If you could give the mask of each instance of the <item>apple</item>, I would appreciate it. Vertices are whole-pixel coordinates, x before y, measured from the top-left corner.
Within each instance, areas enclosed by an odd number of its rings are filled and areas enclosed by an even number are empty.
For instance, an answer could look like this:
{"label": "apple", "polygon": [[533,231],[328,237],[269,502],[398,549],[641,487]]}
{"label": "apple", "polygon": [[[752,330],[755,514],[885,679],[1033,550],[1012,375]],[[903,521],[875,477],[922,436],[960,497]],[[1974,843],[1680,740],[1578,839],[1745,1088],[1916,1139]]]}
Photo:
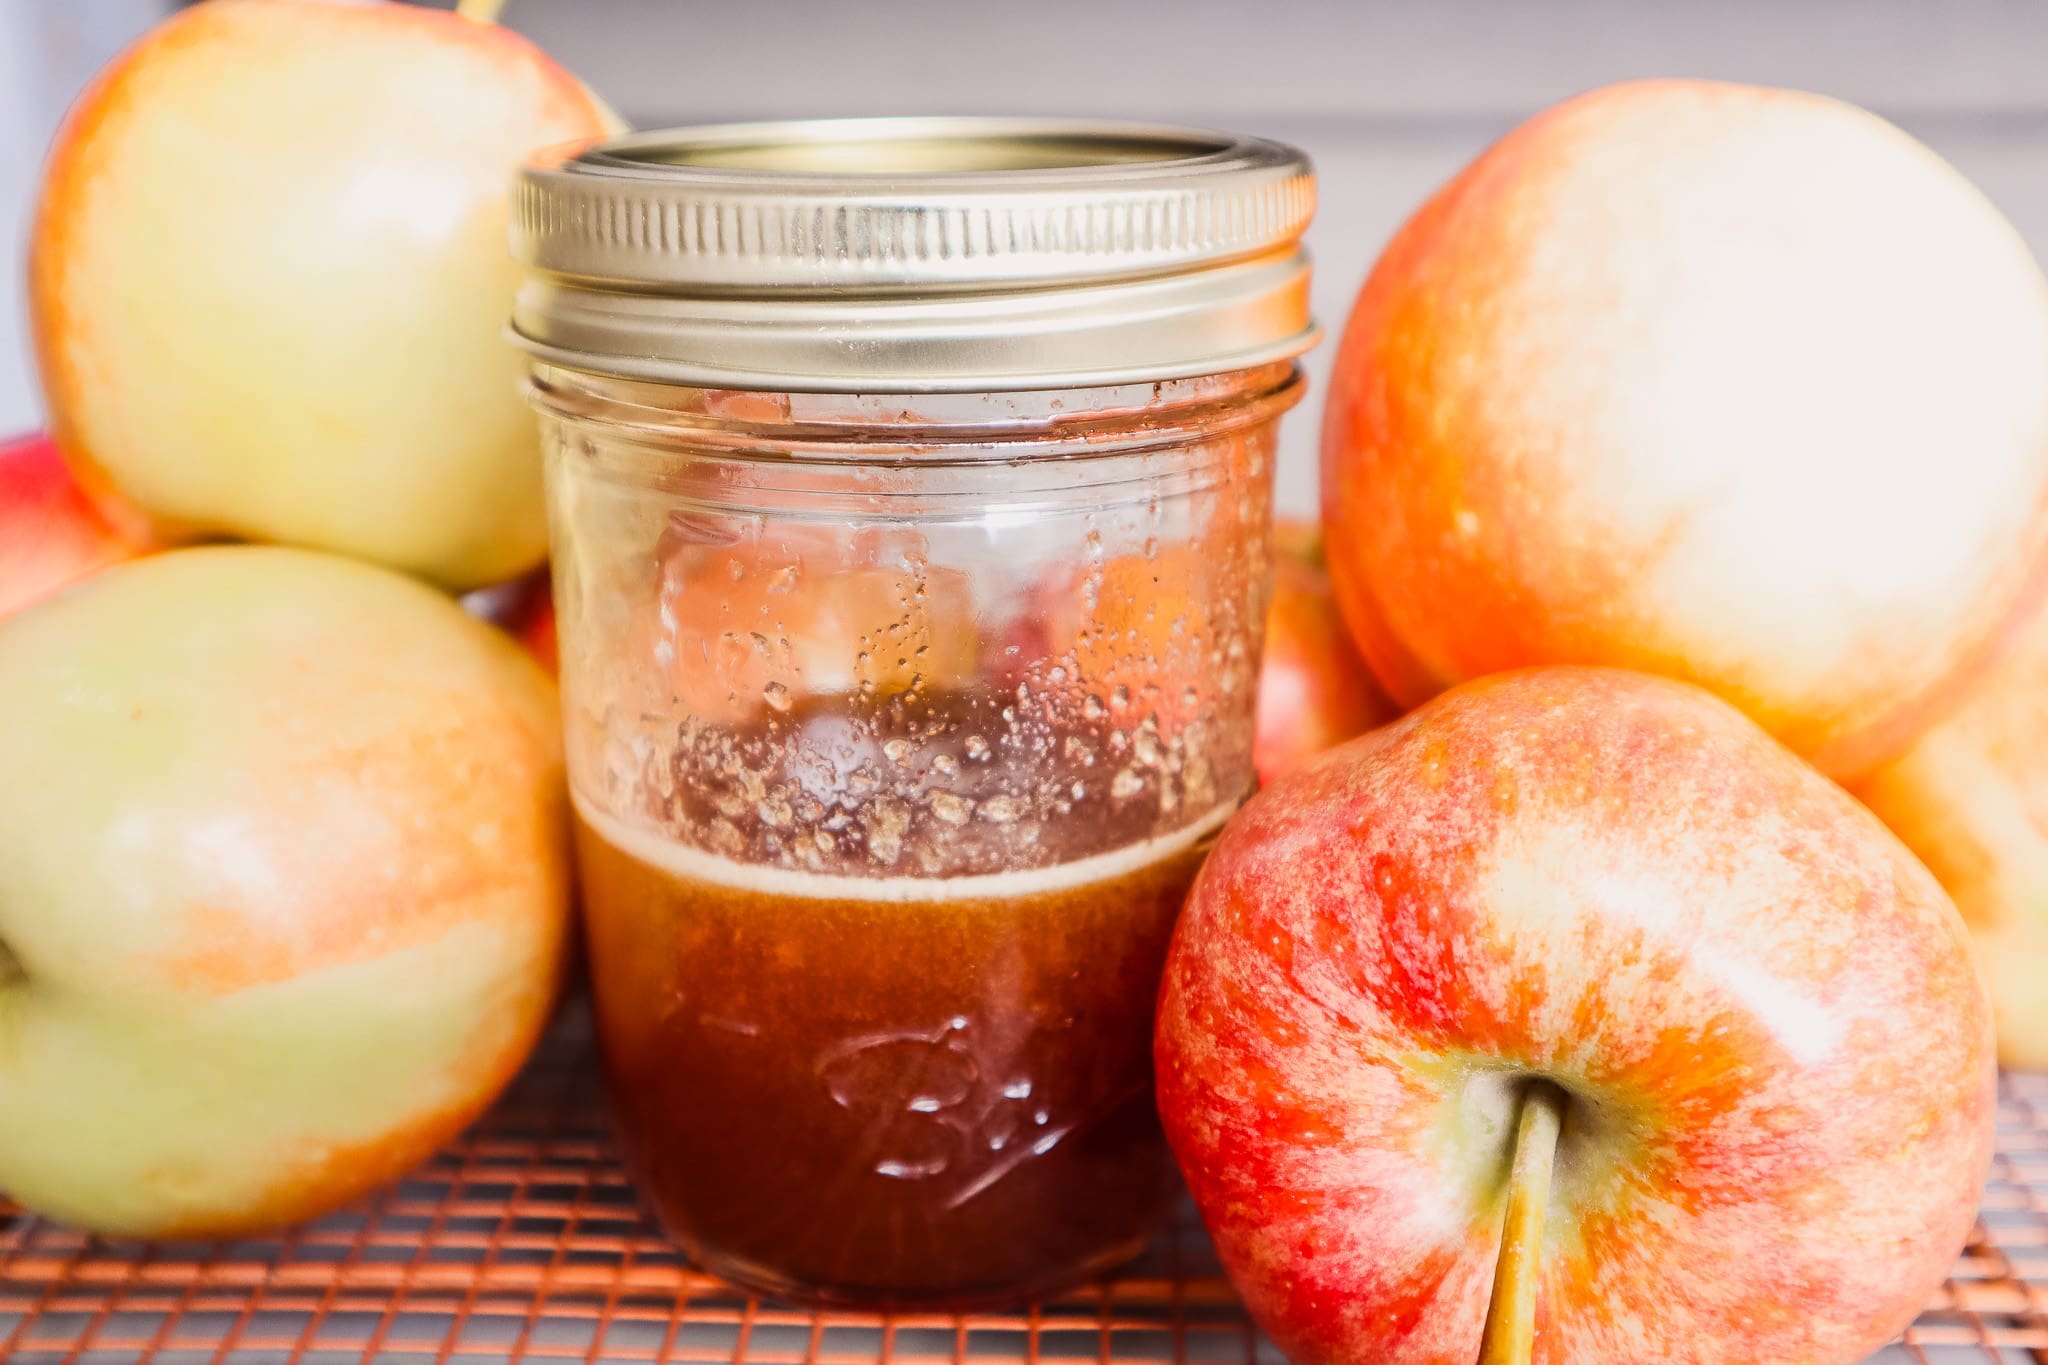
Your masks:
{"label": "apple", "polygon": [[0,442],[0,618],[55,593],[111,564],[143,554],[150,546],[146,539],[117,528],[78,486],[47,436],[33,435]]}
{"label": "apple", "polygon": [[175,550],[115,567],[0,624],[0,982],[0,1189],[31,1209],[100,1233],[185,1239],[246,1234],[318,1215],[400,1175],[455,1135],[487,1106],[527,1057],[560,986],[569,897],[559,713],[551,684],[517,645],[428,586],[380,568],[313,552],[263,546]]}
{"label": "apple", "polygon": [[1693,81],[1619,84],[1566,102],[1514,130],[1450,182],[1402,227],[1365,283],[1335,360],[1323,438],[1323,510],[1334,587],[1362,651],[1397,703],[1411,707],[1453,683],[1503,669],[1558,663],[1626,666],[1696,681],[1729,700],[1833,776],[1851,775],[1894,753],[1961,696],[2011,622],[2037,599],[2048,529],[2048,283],[2009,222],[1934,153],[1869,113],[1811,94]]}
{"label": "apple", "polygon": [[2036,615],[2006,657],[1977,683],[1959,709],[1917,738],[1902,755],[1861,777],[1852,789],[1891,827],[1943,883],[1971,928],[1990,984],[2002,1061],[2017,1069],[2048,1069],[2048,615]]}
{"label": "apple", "polygon": [[466,611],[506,631],[521,643],[552,678],[558,676],[558,651],[551,583],[545,570],[518,579],[469,592],[461,599]]}
{"label": "apple", "polygon": [[546,541],[537,425],[520,396],[523,360],[502,336],[519,275],[506,246],[509,175],[532,148],[606,132],[609,115],[570,75],[518,34],[422,6],[313,0],[209,0],[168,18],[105,69],[69,113],[51,151],[32,229],[30,279],[34,342],[57,443],[90,484],[111,486],[175,535],[224,535],[343,551],[463,588],[509,578],[541,561]]}
{"label": "apple", "polygon": [[550,583],[542,579],[516,631],[517,638],[552,677],[559,675],[559,647],[556,616]]}
{"label": "apple", "polygon": [[[1492,1300],[1516,1310],[1522,1347],[1484,1360],[1852,1363],[1894,1336],[1942,1281],[1969,1233],[1992,1146],[1996,1084],[1990,1007],[1960,917],[1934,879],[1869,812],[1727,705],[1689,684],[1617,670],[1562,667],[1498,675],[1464,685],[1264,790],[1226,827],[1197,880],[1170,951],[1155,1041],[1159,1097],[1168,1135],[1225,1266],[1255,1318],[1297,1365],[1474,1361]],[[1547,1193],[1528,1170],[1555,1161]]]}
{"label": "apple", "polygon": [[1275,525],[1273,583],[1260,666],[1254,761],[1261,784],[1269,784],[1323,751],[1396,717],[1398,710],[1380,689],[1352,643],[1332,591],[1318,529],[1311,523],[1283,522]]}

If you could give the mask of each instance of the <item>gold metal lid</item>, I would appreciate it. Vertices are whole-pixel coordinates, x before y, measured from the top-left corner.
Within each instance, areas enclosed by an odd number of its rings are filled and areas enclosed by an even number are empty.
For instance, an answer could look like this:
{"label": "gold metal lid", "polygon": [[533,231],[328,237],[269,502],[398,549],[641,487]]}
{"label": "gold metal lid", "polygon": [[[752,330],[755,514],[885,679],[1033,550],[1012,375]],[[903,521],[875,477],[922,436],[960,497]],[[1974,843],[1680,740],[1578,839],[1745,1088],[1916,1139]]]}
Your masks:
{"label": "gold metal lid", "polygon": [[1292,358],[1317,339],[1308,310],[1308,258],[1299,241],[1314,209],[1314,173],[1302,152],[1261,139],[1138,124],[976,118],[897,118],[742,124],[643,133],[546,153],[522,170],[514,200],[513,249],[529,272],[515,305],[512,328],[522,346],[553,364],[631,378],[725,388],[915,392],[1042,388],[1133,382],[1221,372]]}

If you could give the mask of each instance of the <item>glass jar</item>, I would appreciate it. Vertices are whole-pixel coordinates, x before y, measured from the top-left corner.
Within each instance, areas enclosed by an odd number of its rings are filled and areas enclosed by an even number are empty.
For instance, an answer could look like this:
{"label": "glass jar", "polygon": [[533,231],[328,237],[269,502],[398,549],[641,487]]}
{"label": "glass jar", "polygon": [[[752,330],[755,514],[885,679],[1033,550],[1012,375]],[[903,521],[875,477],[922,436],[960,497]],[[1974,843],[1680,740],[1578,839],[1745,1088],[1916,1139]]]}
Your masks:
{"label": "glass jar", "polygon": [[[1209,839],[1249,790],[1276,421],[1302,387],[1292,358],[1312,340],[1298,238],[1309,209],[1306,163],[1275,145],[1163,129],[894,119],[648,134],[540,162],[525,175],[516,241],[534,272],[514,326],[536,357],[532,389],[545,435],[569,760],[594,998],[610,1092],[629,1160],[664,1224],[706,1268],[795,1300],[955,1308],[1013,1299],[1107,1269],[1139,1251],[1164,1217],[1174,1184],[1151,1097],[1150,1026],[1167,937]],[[917,232],[943,243],[950,214],[980,255],[905,253]]]}

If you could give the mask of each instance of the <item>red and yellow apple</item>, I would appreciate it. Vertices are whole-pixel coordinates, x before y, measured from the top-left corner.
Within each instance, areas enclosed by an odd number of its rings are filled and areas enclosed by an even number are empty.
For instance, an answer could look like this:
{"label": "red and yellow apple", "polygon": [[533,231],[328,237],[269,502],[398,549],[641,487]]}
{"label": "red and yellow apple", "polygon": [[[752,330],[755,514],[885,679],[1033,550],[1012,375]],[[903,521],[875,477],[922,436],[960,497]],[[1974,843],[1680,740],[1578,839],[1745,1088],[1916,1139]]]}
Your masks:
{"label": "red and yellow apple", "polygon": [[1960,696],[2010,622],[2039,594],[2048,514],[2048,284],[2016,231],[1980,193],[1926,148],[1869,113],[1812,94],[1688,81],[1615,85],[1566,102],[1514,130],[1449,183],[1400,230],[1364,285],[1335,362],[1323,440],[1324,517],[1334,586],[1363,653],[1396,701],[1408,707],[1459,681],[1513,667],[1558,663],[1620,665],[1692,680],[1725,697],[1832,775],[1852,774],[1897,751]]}
{"label": "red and yellow apple", "polygon": [[551,583],[545,570],[521,578],[470,592],[461,599],[465,608],[472,614],[508,632],[522,644],[551,677],[558,676],[558,648]]}
{"label": "red and yellow apple", "polygon": [[77,484],[47,437],[36,435],[0,442],[0,618],[48,596],[108,566],[136,556],[151,548],[146,539],[116,528]]}
{"label": "red and yellow apple", "polygon": [[170,17],[108,66],[72,109],[52,148],[32,232],[30,280],[34,340],[58,445],[89,482],[111,486],[173,533],[271,540],[349,553],[462,587],[510,578],[543,558],[545,533],[537,426],[519,394],[522,360],[502,335],[518,277],[505,243],[510,171],[535,147],[604,133],[609,116],[568,73],[515,33],[415,5],[304,0],[209,0]]}
{"label": "red and yellow apple", "polygon": [[1959,709],[1917,738],[1904,754],[1864,775],[1851,788],[1894,830],[1944,884],[1973,932],[1990,986],[2003,1062],[2019,1069],[2048,1069],[2048,614],[2035,617],[2007,656],[1979,681]]}
{"label": "red and yellow apple", "polygon": [[1254,760],[1260,782],[1268,785],[1318,754],[1395,717],[1399,711],[1384,695],[1354,647],[1332,593],[1319,533],[1311,523],[1282,522],[1275,526],[1273,584],[1260,667]]}
{"label": "red and yellow apple", "polygon": [[1501,1237],[1513,1115],[1538,1081],[1563,1091],[1563,1127],[1537,1259],[1534,1360],[1542,1362],[1854,1362],[1883,1345],[1939,1285],[1969,1232],[1992,1145],[1996,1084],[1990,1009],[1961,918],[1933,878],[1870,813],[1726,704],[1685,683],[1617,670],[1560,667],[1503,674],[1464,685],[1264,790],[1227,826],[1198,879],[1171,948],[1156,1037],[1160,1103],[1170,1139],[1224,1263],[1255,1317],[1297,1365],[1473,1361]]}
{"label": "red and yellow apple", "polygon": [[0,623],[0,981],[0,1189],[32,1209],[101,1233],[177,1238],[234,1235],[316,1216],[402,1174],[471,1122],[509,1080],[533,1046],[559,987],[567,925],[566,820],[559,719],[552,686],[517,645],[426,585],[358,562],[296,549],[225,547],[171,551],[117,567]]}

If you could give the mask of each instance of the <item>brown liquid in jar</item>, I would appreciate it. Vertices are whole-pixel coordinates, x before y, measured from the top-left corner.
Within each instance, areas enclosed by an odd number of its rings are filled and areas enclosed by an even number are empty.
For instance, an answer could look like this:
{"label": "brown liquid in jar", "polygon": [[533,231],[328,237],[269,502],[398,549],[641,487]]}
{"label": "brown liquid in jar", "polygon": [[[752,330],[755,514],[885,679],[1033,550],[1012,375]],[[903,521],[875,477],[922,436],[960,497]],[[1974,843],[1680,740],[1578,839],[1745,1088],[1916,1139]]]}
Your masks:
{"label": "brown liquid in jar", "polygon": [[[821,870],[762,864],[761,821],[741,820],[739,859],[626,826],[579,801],[579,850],[597,1002],[611,1091],[632,1163],[668,1229],[709,1268],[768,1291],[855,1303],[962,1306],[1020,1297],[1106,1268],[1138,1252],[1165,1215],[1174,1180],[1154,1109],[1150,1039],[1156,992],[1171,928],[1209,840],[1233,803],[1217,803],[1162,837],[1136,819],[1157,801],[1117,801],[1105,776],[1081,803],[1030,836],[1033,866],[996,874],[930,876],[926,870],[992,836],[986,820],[904,830],[903,876],[850,875],[829,860]],[[976,754],[973,702],[947,698],[909,760],[956,772]],[[778,722],[785,728],[841,733],[823,710]],[[1112,850],[1061,861],[1058,841],[1107,841]],[[679,802],[717,802],[719,793],[684,783]],[[1043,770],[1042,755],[1011,754],[1016,771]],[[1002,777],[1003,754],[983,754],[984,771]],[[1131,818],[1133,838],[1117,843],[1119,810]],[[710,772],[701,753],[677,770]]]}

